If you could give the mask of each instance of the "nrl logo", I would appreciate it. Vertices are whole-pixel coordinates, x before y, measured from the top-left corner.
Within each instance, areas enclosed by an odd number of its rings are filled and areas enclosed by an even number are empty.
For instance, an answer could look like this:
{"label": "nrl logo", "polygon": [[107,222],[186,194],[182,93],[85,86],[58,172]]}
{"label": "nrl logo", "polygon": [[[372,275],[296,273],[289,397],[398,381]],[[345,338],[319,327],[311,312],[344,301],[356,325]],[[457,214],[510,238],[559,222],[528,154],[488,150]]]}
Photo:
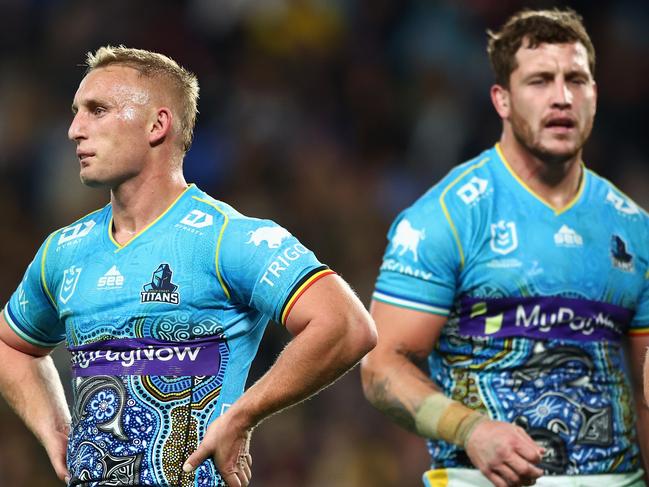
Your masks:
{"label": "nrl logo", "polygon": [[491,225],[491,237],[490,246],[493,251],[500,254],[505,255],[511,252],[517,248],[518,243],[516,227],[514,222],[508,222],[501,220],[496,223]]}
{"label": "nrl logo", "polygon": [[82,268],[73,265],[69,268],[65,270],[63,276],[63,280],[60,291],[59,296],[60,301],[64,304],[68,302],[75,292]]}

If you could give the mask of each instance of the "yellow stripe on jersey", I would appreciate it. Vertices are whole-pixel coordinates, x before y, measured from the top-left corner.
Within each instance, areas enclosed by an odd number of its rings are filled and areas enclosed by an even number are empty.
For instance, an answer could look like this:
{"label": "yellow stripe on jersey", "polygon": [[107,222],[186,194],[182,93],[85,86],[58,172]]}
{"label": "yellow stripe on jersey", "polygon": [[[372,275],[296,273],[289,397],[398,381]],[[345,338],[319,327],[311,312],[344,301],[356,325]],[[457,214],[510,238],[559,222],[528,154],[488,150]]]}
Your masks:
{"label": "yellow stripe on jersey", "polygon": [[449,481],[448,477],[448,473],[446,469],[436,469],[425,472],[425,477],[428,482],[429,487],[447,487]]}
{"label": "yellow stripe on jersey", "polygon": [[544,199],[528,186],[514,171],[505,157],[498,142],[496,145],[496,150],[500,157],[504,165],[516,181],[529,193],[543,204],[548,207],[554,212],[555,216],[561,215],[574,206],[579,200],[584,190],[588,172],[583,163],[581,164],[582,168],[582,176],[577,193],[574,197],[565,207],[558,209]]}
{"label": "yellow stripe on jersey", "polygon": [[287,301],[281,313],[280,320],[282,325],[286,325],[286,320],[292,309],[292,308],[302,294],[312,285],[321,278],[327,275],[334,274],[336,273],[332,270],[327,268],[314,273],[310,276],[300,285],[297,288],[292,295]]}
{"label": "yellow stripe on jersey", "polygon": [[182,192],[170,205],[166,210],[142,230],[136,234],[127,242],[123,245],[121,245],[114,239],[112,230],[113,224],[113,217],[111,216],[107,229],[109,238],[118,248],[113,252],[117,253],[132,243],[136,239],[154,225],[168,213],[176,204],[182,197],[194,184],[190,184],[187,188],[185,188]]}
{"label": "yellow stripe on jersey", "polygon": [[225,229],[229,222],[229,218],[226,213],[213,203],[195,196],[191,197],[196,200],[206,204],[213,208],[223,216],[224,222],[222,226],[218,236],[215,254],[215,268],[218,280],[227,298],[230,299],[231,297],[229,290],[225,284],[220,272],[219,261],[219,256],[221,244]]}
{"label": "yellow stripe on jersey", "polygon": [[476,169],[481,167],[489,161],[489,158],[485,158],[472,166],[471,166],[464,171],[445,188],[441,195],[439,200],[446,218],[449,224],[459,250],[460,258],[460,267],[464,267],[464,254],[463,250],[457,229],[451,217],[447,207],[444,201],[444,199],[449,190],[453,187],[463,178],[468,174]]}
{"label": "yellow stripe on jersey", "polygon": [[48,237],[46,242],[41,261],[41,267],[40,271],[42,286],[55,309],[59,310],[58,309],[56,302],[51,293],[48,286],[46,281],[45,270],[45,263],[48,250],[50,245],[53,238],[58,232],[58,231]]}

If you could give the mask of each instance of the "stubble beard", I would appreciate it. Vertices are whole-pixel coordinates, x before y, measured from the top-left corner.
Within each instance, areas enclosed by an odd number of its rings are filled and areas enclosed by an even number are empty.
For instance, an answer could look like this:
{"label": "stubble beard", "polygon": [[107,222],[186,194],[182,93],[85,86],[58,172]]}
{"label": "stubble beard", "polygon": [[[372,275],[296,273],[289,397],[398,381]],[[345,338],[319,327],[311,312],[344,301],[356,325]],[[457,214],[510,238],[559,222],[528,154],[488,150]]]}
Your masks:
{"label": "stubble beard", "polygon": [[561,152],[553,151],[546,148],[540,140],[536,140],[534,132],[528,122],[513,110],[510,122],[513,134],[518,143],[522,146],[537,159],[550,166],[559,165],[563,164],[579,156],[592,129],[592,121],[586,130],[579,132],[578,139],[575,143],[573,149]]}

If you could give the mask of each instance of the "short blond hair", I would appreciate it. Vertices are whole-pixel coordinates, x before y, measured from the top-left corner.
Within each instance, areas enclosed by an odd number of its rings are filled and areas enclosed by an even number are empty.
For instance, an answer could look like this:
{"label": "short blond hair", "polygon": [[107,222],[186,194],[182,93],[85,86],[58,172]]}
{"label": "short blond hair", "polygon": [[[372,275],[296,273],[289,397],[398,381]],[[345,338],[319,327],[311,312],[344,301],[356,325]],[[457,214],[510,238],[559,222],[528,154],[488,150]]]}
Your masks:
{"label": "short blond hair", "polygon": [[199,95],[199,88],[198,81],[195,75],[181,66],[170,57],[154,52],[140,49],[128,48],[122,45],[116,47],[108,45],[99,48],[93,53],[88,51],[85,63],[87,67],[86,74],[95,69],[112,65],[124,65],[137,70],[141,75],[152,79],[160,77],[166,79],[171,86],[173,98],[179,101],[181,139],[184,153],[188,151],[192,143],[193,131],[198,111],[197,106]]}

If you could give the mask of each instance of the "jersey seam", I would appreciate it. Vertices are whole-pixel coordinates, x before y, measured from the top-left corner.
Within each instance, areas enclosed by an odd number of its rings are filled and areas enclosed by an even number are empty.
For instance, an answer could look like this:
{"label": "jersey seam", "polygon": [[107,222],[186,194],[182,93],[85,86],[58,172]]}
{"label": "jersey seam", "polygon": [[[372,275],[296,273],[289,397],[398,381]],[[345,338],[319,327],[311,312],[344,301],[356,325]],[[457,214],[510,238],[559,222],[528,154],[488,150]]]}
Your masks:
{"label": "jersey seam", "polygon": [[225,280],[221,273],[219,264],[220,252],[223,236],[226,228],[229,223],[229,219],[228,215],[215,204],[207,200],[201,198],[197,196],[193,196],[192,198],[213,208],[223,216],[224,220],[218,235],[215,253],[215,269],[218,280],[228,300],[232,298],[229,290],[225,283]]}
{"label": "jersey seam", "polygon": [[465,257],[458,230],[455,225],[445,202],[446,194],[461,180],[470,173],[486,164],[490,160],[489,156],[482,159],[482,160],[466,169],[443,190],[439,200],[444,214],[449,224],[457,246],[460,256],[460,267],[463,268],[465,263]]}

